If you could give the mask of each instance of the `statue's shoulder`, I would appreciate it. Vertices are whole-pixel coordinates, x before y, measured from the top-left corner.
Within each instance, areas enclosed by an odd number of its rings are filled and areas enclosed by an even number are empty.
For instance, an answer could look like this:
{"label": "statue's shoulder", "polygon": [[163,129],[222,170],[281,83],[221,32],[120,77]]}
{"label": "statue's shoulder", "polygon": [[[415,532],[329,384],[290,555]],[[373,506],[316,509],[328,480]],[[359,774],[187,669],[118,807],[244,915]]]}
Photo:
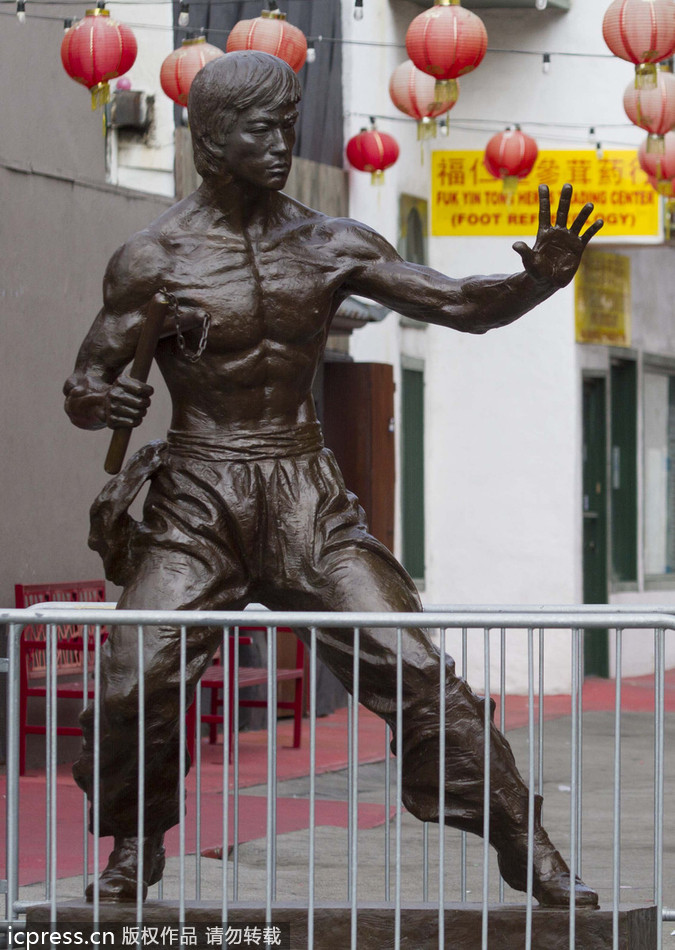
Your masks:
{"label": "statue's shoulder", "polygon": [[357,240],[367,239],[371,235],[376,236],[376,232],[364,224],[354,219],[346,217],[335,217],[304,205],[295,199],[285,195],[287,214],[299,227],[310,228],[316,236],[320,236],[327,240],[346,238],[353,238]]}

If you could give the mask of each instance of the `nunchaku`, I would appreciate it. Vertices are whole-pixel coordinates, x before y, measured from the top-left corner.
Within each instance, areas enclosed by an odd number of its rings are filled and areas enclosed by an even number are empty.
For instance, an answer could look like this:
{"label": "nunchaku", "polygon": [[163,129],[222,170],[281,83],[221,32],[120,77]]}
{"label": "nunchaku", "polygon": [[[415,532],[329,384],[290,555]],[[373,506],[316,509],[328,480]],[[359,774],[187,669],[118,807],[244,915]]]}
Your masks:
{"label": "nunchaku", "polygon": [[[133,361],[128,376],[145,384],[147,380],[165,319],[169,300],[163,292],[157,292],[148,305],[147,315],[142,326]],[[112,475],[120,473],[129,444],[133,427],[114,428],[104,466],[105,472]]]}

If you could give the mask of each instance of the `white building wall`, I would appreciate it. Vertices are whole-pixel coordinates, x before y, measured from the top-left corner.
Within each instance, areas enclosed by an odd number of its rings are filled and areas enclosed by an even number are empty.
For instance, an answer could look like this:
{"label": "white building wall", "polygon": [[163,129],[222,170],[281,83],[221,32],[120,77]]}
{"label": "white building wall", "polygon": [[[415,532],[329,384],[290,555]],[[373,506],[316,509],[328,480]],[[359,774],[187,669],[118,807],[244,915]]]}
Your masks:
{"label": "white building wall", "polygon": [[[426,404],[426,575],[423,596],[427,603],[574,603],[582,600],[581,488],[581,395],[580,364],[574,339],[574,293],[571,285],[513,325],[476,337],[434,327],[421,331],[401,330],[397,315],[352,337],[352,353],[355,359],[400,362],[398,350],[411,346],[425,362]],[[483,149],[492,133],[518,121],[543,149],[594,149],[588,136],[591,126],[606,147],[637,147],[645,134],[630,125],[622,108],[623,89],[632,80],[633,66],[612,57],[602,39],[601,26],[606,0],[583,0],[567,12],[507,9],[478,11],[488,30],[488,49],[533,50],[533,55],[489,51],[479,68],[460,82],[460,99],[450,114],[450,137],[433,140],[432,149]],[[413,121],[402,121],[386,90],[392,70],[408,57],[403,46],[407,25],[424,8],[412,3],[369,0],[363,21],[354,23],[350,4],[345,4],[344,37],[400,46],[344,46],[346,138],[356,133],[371,114],[379,116],[378,127],[398,138],[402,154],[381,188],[370,187],[369,176],[351,171],[351,215],[375,227],[396,245],[398,232],[398,197],[402,192],[430,199],[430,161],[427,154],[422,164]],[[452,276],[519,271],[522,266],[509,238],[438,238],[429,238],[429,265]],[[664,271],[645,251],[637,256],[644,314],[651,314],[635,340],[655,347],[671,336],[666,291],[651,295]],[[562,633],[547,639],[546,686],[551,691],[569,689],[569,635]],[[508,688],[524,688],[523,649],[515,649],[508,669]],[[639,644],[634,657],[627,656],[625,668],[639,673]],[[551,72],[543,74],[541,52],[551,52]],[[482,643],[475,646],[478,667],[482,661]],[[483,119],[481,131],[461,127],[475,124]]]}
{"label": "white building wall", "polygon": [[[112,0],[108,4],[112,16],[127,24],[133,29],[138,45],[138,53],[135,63],[126,76],[131,81],[133,90],[142,91],[148,97],[154,97],[154,118],[148,134],[142,137],[114,130],[109,131],[109,146],[108,181],[121,186],[171,197],[175,196],[174,163],[174,104],[162,91],[159,79],[161,64],[173,49],[172,5],[165,3],[145,3],[134,6]],[[110,86],[116,87],[114,79]]]}

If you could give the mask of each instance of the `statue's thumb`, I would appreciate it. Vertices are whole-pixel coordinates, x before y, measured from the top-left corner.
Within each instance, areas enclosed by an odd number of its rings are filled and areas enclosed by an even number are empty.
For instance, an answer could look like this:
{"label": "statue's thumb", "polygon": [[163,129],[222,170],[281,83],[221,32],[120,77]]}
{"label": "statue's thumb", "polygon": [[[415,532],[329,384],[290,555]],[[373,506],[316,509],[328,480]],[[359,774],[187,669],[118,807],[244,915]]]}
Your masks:
{"label": "statue's thumb", "polygon": [[522,241],[518,241],[513,244],[512,247],[520,256],[526,269],[528,269],[534,265],[534,255],[530,247]]}

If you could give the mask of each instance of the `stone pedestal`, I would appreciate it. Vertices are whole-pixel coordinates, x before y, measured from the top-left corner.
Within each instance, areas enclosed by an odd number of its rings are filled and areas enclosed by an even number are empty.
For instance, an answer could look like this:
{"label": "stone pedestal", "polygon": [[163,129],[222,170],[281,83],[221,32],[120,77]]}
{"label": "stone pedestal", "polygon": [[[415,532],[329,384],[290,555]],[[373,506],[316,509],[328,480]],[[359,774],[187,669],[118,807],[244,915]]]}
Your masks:
{"label": "stone pedestal", "polygon": [[[620,905],[618,950],[656,950],[659,923],[655,906]],[[360,904],[357,923],[358,950],[387,950],[394,947],[395,910],[390,903]],[[525,947],[526,907],[520,904],[490,905],[488,919],[488,947],[492,950],[521,950]],[[401,915],[401,950],[438,950],[438,913],[433,904],[405,905]],[[447,904],[445,910],[445,948],[482,949],[482,904]],[[351,945],[351,911],[346,903],[316,907],[314,918],[314,950],[347,950]],[[539,908],[535,905],[532,916],[532,950],[569,950],[569,911]],[[576,914],[576,950],[612,950],[613,919],[612,908],[598,910],[579,910]],[[302,905],[282,904],[273,907],[273,923],[290,924],[290,950],[304,950],[307,946],[307,907]],[[220,903],[205,902],[186,902],[185,924],[195,925],[200,935],[197,947],[212,948],[215,944],[206,940],[206,928],[222,926]],[[135,904],[100,904],[100,924],[118,931],[120,946],[123,928],[136,925]],[[178,903],[170,901],[149,901],[144,904],[143,919],[145,925],[168,927],[178,924]],[[61,927],[92,923],[92,906],[83,902],[60,902],[57,908],[57,919]],[[228,925],[264,925],[264,911],[257,905],[238,904],[228,909]],[[50,918],[50,904],[36,904],[29,907],[26,914],[29,927],[45,926]]]}

